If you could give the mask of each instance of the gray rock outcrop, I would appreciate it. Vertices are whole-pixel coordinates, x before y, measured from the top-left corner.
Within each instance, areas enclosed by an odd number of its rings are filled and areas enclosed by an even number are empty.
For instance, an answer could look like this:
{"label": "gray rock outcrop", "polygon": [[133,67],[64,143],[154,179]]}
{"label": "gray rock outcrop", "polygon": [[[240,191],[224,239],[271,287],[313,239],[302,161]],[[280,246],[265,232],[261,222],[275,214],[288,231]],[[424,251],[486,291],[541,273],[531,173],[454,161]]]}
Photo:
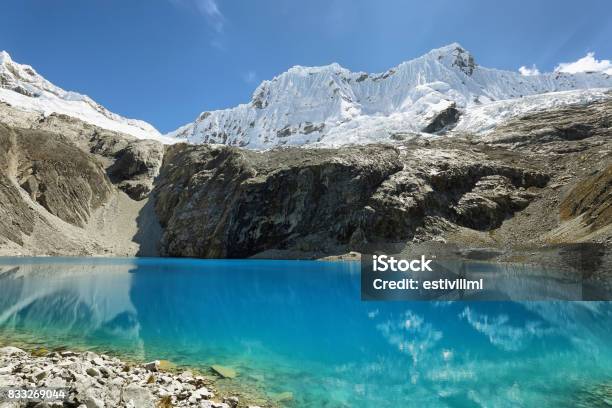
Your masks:
{"label": "gray rock outcrop", "polygon": [[[21,129],[12,129],[0,124],[0,156],[4,157],[3,161],[6,170],[5,177],[13,178],[30,197],[33,201],[39,204],[52,214],[69,223],[79,226],[84,226],[93,210],[101,206],[110,196],[111,186],[101,165],[91,160],[89,156],[64,138],[54,133]],[[6,184],[4,188],[7,192],[11,190],[10,184],[5,180]]]}
{"label": "gray rock outcrop", "polygon": [[46,116],[31,112],[20,111],[0,101],[0,122],[10,127],[35,130],[41,130],[60,135],[83,151],[92,154],[104,167],[113,182],[135,200],[140,200],[147,197],[153,186],[153,181],[159,172],[164,152],[164,147],[160,142],[149,140],[141,140],[129,135],[103,129],[68,116],[56,113]]}
{"label": "gray rock outcrop", "polygon": [[36,113],[19,110],[0,102],[0,255],[133,255],[143,253],[155,255],[159,227],[147,198],[160,167],[163,154],[163,145],[157,142],[137,139],[126,135],[101,129],[73,118],[61,115],[42,116]]}
{"label": "gray rock outcrop", "polygon": [[423,147],[408,144],[398,147],[372,145],[339,149],[307,149],[292,148],[256,153],[225,146],[199,146],[177,145],[169,149],[155,190],[156,208],[165,231],[161,243],[162,253],[169,256],[213,257],[246,257],[268,249],[293,249],[324,252],[339,245],[357,246],[370,242],[393,242],[425,236],[424,227],[435,218],[478,230],[488,230],[498,227],[505,218],[526,207],[548,180],[548,176],[523,164],[512,166],[490,159],[485,154],[450,148]]}

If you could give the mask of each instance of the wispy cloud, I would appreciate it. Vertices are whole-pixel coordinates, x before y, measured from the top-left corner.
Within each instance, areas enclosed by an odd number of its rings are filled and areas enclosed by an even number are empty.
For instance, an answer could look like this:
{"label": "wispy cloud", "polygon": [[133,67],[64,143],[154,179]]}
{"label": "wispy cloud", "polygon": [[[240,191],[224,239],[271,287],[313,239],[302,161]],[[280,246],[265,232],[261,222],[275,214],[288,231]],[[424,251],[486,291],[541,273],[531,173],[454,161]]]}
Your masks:
{"label": "wispy cloud", "polygon": [[538,75],[541,73],[540,72],[536,66],[535,64],[531,67],[521,66],[518,70],[522,76],[529,76]]}
{"label": "wispy cloud", "polygon": [[206,18],[209,25],[215,32],[219,34],[223,32],[227,21],[220,9],[216,0],[170,0],[170,2],[177,6],[189,8],[199,13]]}
{"label": "wispy cloud", "polygon": [[575,73],[584,72],[602,72],[612,76],[612,62],[609,60],[596,60],[594,52],[589,52],[587,55],[573,62],[561,63],[555,68],[555,72]]}
{"label": "wispy cloud", "polygon": [[257,75],[255,71],[251,70],[250,70],[245,73],[242,76],[243,81],[248,84],[254,84],[257,80]]}
{"label": "wispy cloud", "polygon": [[225,18],[219,9],[217,2],[214,0],[195,0],[198,10],[205,16],[206,16],[215,31],[219,33],[223,31],[225,22]]}

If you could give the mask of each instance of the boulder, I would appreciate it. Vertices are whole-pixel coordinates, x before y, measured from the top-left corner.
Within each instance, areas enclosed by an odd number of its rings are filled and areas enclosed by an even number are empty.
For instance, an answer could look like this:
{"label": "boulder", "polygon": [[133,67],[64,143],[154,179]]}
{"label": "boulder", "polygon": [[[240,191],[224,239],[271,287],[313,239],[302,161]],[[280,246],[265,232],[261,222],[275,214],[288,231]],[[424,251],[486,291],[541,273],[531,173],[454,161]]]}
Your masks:
{"label": "boulder", "polygon": [[156,372],[157,372],[160,366],[160,360],[155,360],[148,363],[144,364],[144,368],[149,371]]}
{"label": "boulder", "polygon": [[24,356],[28,354],[23,350],[16,347],[10,346],[6,346],[1,348],[0,349],[0,356]]}
{"label": "boulder", "polygon": [[155,399],[152,393],[147,389],[137,384],[132,383],[123,388],[122,395],[122,400],[126,405],[135,407],[140,408],[151,408],[155,407]]}

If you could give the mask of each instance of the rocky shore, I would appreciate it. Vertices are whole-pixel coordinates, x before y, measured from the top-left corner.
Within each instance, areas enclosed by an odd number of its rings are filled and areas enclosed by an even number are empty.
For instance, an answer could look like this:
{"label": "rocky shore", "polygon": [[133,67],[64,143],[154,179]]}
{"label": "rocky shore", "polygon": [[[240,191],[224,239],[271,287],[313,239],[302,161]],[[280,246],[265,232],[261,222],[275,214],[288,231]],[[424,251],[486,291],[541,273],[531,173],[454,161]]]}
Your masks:
{"label": "rocky shore", "polygon": [[[180,407],[215,408],[256,408],[260,406],[250,404],[233,395],[223,396],[216,392],[213,378],[189,371],[179,371],[166,361],[154,361],[144,364],[136,364],[124,361],[118,358],[92,352],[56,351],[50,352],[40,349],[30,352],[12,346],[0,347],[0,390],[39,388],[65,390],[65,397],[59,401],[11,401],[0,398],[0,408],[33,407],[39,408],[56,407],[94,408],[113,407],[129,407],[138,408],[157,407],[161,408]],[[216,366],[211,371],[221,378],[232,374],[232,369]]]}

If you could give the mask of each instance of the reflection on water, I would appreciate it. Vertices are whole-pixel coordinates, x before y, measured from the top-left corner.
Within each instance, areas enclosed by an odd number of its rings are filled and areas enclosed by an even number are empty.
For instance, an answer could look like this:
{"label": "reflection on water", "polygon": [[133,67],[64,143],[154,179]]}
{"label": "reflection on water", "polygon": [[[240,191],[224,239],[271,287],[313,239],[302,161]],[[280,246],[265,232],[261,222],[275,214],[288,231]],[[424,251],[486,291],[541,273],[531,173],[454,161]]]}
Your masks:
{"label": "reflection on water", "polygon": [[164,358],[183,365],[204,366],[216,363],[236,367],[242,379],[262,386],[270,393],[293,391],[295,407],[391,407],[402,406],[429,407],[573,407],[573,398],[582,390],[608,380],[612,375],[611,304],[606,302],[360,302],[359,263],[287,261],[207,261],[147,259],[0,259],[0,331],[15,333],[30,333],[48,344],[80,345],[110,349],[143,359]]}

